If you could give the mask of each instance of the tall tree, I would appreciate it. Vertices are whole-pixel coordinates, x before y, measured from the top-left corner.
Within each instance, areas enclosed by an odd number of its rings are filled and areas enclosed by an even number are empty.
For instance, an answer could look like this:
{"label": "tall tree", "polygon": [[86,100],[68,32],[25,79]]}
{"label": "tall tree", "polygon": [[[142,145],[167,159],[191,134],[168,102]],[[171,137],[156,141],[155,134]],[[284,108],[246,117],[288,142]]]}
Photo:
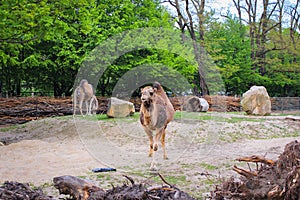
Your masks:
{"label": "tall tree", "polygon": [[236,95],[234,94],[240,95],[248,89],[252,85],[260,79],[260,75],[256,73],[252,70],[252,63],[250,55],[251,47],[249,38],[245,36],[247,36],[247,26],[240,24],[239,18],[235,18],[231,16],[227,16],[226,20],[223,22],[214,21],[216,22],[211,23],[210,28],[206,34],[206,40],[209,45],[210,53],[219,68],[224,81],[227,94]]}
{"label": "tall tree", "polygon": [[[261,75],[264,75],[266,72],[266,64],[267,66],[266,54],[271,51],[283,50],[283,47],[278,45],[271,47],[267,48],[266,44],[269,41],[268,34],[271,30],[277,29],[281,30],[282,24],[282,15],[284,0],[278,0],[274,1],[266,0],[262,0],[262,7],[259,6],[260,1],[256,0],[244,0],[246,1],[238,0],[233,0],[235,6],[239,15],[240,22],[245,21],[249,26],[249,33],[251,44],[251,57],[253,61],[253,70],[258,69]],[[242,18],[243,14],[241,13],[246,13],[247,19]],[[274,21],[275,18],[280,20]]]}
{"label": "tall tree", "polygon": [[[298,48],[299,40],[292,41],[298,37],[299,33],[297,30],[299,26],[299,14],[298,10],[299,0],[297,0],[293,5],[284,0],[264,0],[260,1],[256,0],[233,0],[235,6],[238,12],[239,20],[241,22],[245,22],[249,27],[249,34],[251,46],[251,50],[252,68],[254,72],[258,70],[259,74],[263,76],[257,84],[263,84],[267,86],[271,94],[278,95],[294,95],[297,93],[293,85],[297,85],[297,70],[294,66],[300,65],[293,62],[290,58],[294,51],[294,58],[298,59]],[[290,38],[286,33],[286,27],[290,26],[289,32]],[[294,90],[294,92],[286,92],[289,90],[287,89]],[[289,24],[285,22],[290,18]],[[247,16],[247,18],[243,18],[243,16]],[[259,6],[261,2],[262,7]],[[295,68],[292,71],[291,68]]]}
{"label": "tall tree", "polygon": [[72,93],[72,88],[77,71],[85,58],[98,44],[117,33],[134,28],[153,26],[162,27],[170,26],[170,19],[168,13],[160,6],[158,2],[150,0],[125,1],[117,0],[91,1],[93,0],[73,1],[65,1],[57,0],[53,1],[43,0],[39,1],[27,0],[14,1],[12,0],[5,0],[0,3],[0,53],[1,87],[0,91],[13,95],[18,95],[28,87],[29,92],[33,86],[35,91],[42,91],[46,90],[53,91],[55,96],[68,95]]}
{"label": "tall tree", "polygon": [[1,73],[0,77],[2,82],[1,86],[6,87],[2,91],[9,95],[20,95],[22,82],[25,78],[28,66],[37,64],[34,54],[29,53],[32,49],[32,45],[40,40],[45,36],[47,29],[53,21],[47,19],[49,10],[46,5],[48,1],[42,0],[37,4],[36,2],[24,0],[17,1],[9,0],[3,0],[0,5],[0,55],[1,59],[0,64]]}
{"label": "tall tree", "polygon": [[[175,8],[177,17],[177,23],[179,27],[183,34],[187,31],[190,37],[192,38],[193,42],[195,58],[198,64],[198,74],[200,86],[201,91],[203,95],[209,94],[209,90],[205,75],[205,61],[204,63],[205,58],[204,47],[205,21],[206,16],[205,15],[205,0],[187,0],[183,1],[175,0],[168,0],[169,4]],[[195,92],[197,93],[197,89]]]}

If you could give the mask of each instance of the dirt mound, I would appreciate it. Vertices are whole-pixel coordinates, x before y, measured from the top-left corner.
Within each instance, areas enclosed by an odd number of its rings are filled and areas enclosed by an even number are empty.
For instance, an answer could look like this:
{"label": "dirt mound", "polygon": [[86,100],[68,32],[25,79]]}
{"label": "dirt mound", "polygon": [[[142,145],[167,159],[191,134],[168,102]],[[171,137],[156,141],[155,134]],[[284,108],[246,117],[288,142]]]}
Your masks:
{"label": "dirt mound", "polygon": [[271,199],[294,200],[300,199],[300,143],[297,141],[293,141],[285,146],[284,152],[279,156],[278,160],[274,162],[257,156],[248,157],[237,160],[257,163],[256,164],[257,169],[244,170],[235,166],[234,170],[243,176],[238,180],[231,178],[216,188],[212,195],[214,199],[218,200],[225,199]]}

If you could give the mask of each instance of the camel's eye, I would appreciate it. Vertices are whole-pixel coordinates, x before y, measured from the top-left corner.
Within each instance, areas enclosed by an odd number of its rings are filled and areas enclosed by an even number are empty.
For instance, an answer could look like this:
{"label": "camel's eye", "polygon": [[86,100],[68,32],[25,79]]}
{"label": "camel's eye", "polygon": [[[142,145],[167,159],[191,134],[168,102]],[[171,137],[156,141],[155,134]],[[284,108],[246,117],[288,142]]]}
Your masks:
{"label": "camel's eye", "polygon": [[151,97],[153,94],[153,92],[150,92]]}

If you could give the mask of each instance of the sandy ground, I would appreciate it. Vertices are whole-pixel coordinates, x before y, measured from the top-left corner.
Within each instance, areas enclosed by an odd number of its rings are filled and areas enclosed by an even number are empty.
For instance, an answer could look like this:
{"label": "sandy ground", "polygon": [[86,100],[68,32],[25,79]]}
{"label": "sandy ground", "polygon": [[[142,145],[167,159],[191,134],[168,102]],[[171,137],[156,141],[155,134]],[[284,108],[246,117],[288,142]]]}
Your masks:
{"label": "sandy ground", "polygon": [[99,165],[84,148],[79,138],[73,123],[72,120],[43,119],[38,121],[31,122],[25,125],[18,126],[18,128],[7,131],[1,133],[1,138],[13,142],[13,143],[4,146],[0,146],[0,182],[7,180],[22,182],[29,182],[38,185],[48,182],[52,182],[53,177],[67,174],[72,175],[82,175],[86,174],[88,170]]}
{"label": "sandy ground", "polygon": [[[22,182],[29,182],[37,186],[52,182],[53,177],[62,175],[87,176],[92,174],[91,169],[98,167],[116,167],[119,174],[148,172],[152,159],[148,157],[148,140],[139,123],[137,117],[123,119],[95,120],[95,117],[65,117],[61,118],[47,118],[12,127],[0,128],[0,140],[2,144],[0,148],[0,184],[7,180]],[[188,119],[183,115],[181,119],[177,119],[169,124],[167,134],[167,149],[169,160],[163,160],[161,149],[157,152],[156,157],[157,165],[164,175],[184,174],[187,181],[191,182],[192,191],[197,189],[196,184],[204,184],[199,173],[207,170],[206,166],[219,166],[214,169],[225,176],[232,174],[230,170],[236,158],[244,156],[258,155],[273,159],[277,158],[286,144],[294,140],[300,140],[300,125],[299,116],[293,116],[293,121],[285,116],[275,115],[264,117],[246,117],[242,114],[207,113],[200,115],[199,119]],[[203,115],[210,118],[204,120]]]}

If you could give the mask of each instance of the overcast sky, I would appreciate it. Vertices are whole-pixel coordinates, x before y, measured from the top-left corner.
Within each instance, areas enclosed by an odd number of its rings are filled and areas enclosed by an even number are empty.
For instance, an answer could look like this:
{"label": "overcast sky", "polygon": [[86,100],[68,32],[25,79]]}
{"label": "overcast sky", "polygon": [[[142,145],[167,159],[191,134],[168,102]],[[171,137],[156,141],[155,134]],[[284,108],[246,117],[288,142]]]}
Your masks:
{"label": "overcast sky", "polygon": [[[221,15],[226,15],[228,10],[229,10],[231,14],[236,15],[237,15],[237,12],[233,2],[233,0],[206,0],[206,11],[209,11],[210,8],[215,10],[216,14],[215,18],[216,17],[220,17],[220,19],[222,19]],[[172,6],[171,6],[167,3],[163,4],[171,11],[175,13],[177,13],[176,12]],[[262,10],[262,0],[258,0],[258,14],[259,16],[259,11]],[[285,3],[286,4],[290,3],[295,4],[296,2],[296,0],[286,0]],[[243,5],[245,2],[245,1],[241,1]],[[276,0],[272,0],[269,2],[273,2]]]}

